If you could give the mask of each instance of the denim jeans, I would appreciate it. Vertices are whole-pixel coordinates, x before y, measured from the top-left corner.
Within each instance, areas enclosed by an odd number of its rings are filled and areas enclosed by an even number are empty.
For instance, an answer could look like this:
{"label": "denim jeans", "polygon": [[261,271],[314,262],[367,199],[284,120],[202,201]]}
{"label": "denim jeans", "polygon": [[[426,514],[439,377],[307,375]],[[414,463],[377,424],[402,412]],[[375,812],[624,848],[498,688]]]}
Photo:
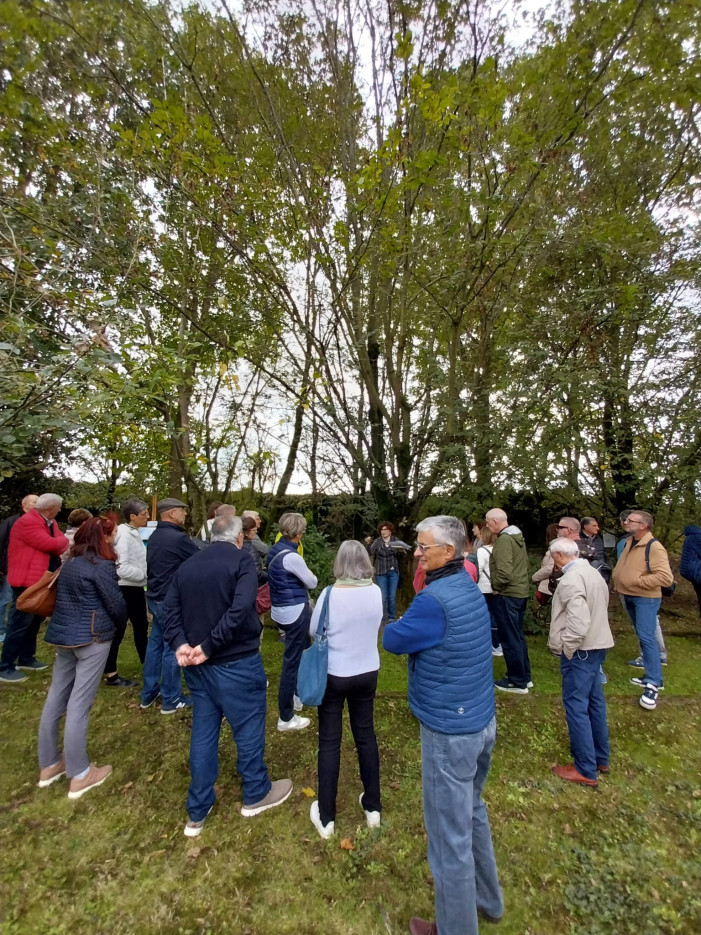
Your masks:
{"label": "denim jeans", "polygon": [[218,776],[218,751],[222,717],[229,722],[237,749],[237,768],[241,776],[244,805],[252,805],[264,798],[272,788],[265,763],[266,678],[260,654],[256,654],[234,662],[185,667],[183,673],[193,701],[190,753],[191,780],[188,792],[187,811],[191,821],[202,821],[216,800],[214,786]]}
{"label": "denim jeans", "polygon": [[609,739],[605,699],[602,686],[600,671],[606,656],[606,650],[580,651],[569,660],[562,653],[560,660],[562,679],[562,695],[570,741],[570,750],[576,769],[588,779],[597,780],[597,766],[609,766]]}
{"label": "denim jeans", "polygon": [[386,618],[388,622],[394,622],[396,615],[396,595],[398,586],[399,576],[395,570],[390,570],[386,574],[376,575],[375,580],[382,594],[383,606],[383,619]]}
{"label": "denim jeans", "polygon": [[284,650],[278,695],[279,718],[284,721],[288,721],[294,716],[293,697],[296,692],[297,676],[301,658],[303,652],[309,645],[309,633],[310,613],[309,604],[305,603],[302,612],[294,623],[287,625],[278,624],[279,628],[285,632]]}
{"label": "denim jeans", "polygon": [[0,635],[4,635],[6,631],[6,612],[9,605],[11,613],[13,598],[13,591],[5,574],[0,587]]}
{"label": "denim jeans", "polygon": [[39,615],[19,611],[16,606],[16,599],[27,589],[23,587],[12,587],[13,601],[8,622],[7,632],[0,658],[0,671],[13,671],[16,663],[20,665],[31,663],[36,658],[37,638],[40,626],[44,618]]}
{"label": "denim jeans", "polygon": [[486,593],[484,596],[490,616],[491,632],[492,647],[496,649],[500,644],[499,634],[497,621],[494,612],[493,599],[495,595],[492,593]]}
{"label": "denim jeans", "polygon": [[[661,657],[666,663],[667,660],[667,653],[663,635],[659,620],[659,613],[656,620],[655,638],[657,645],[660,651]],[[634,620],[626,604],[626,596],[623,594],[619,594],[620,601],[624,610],[630,621],[634,626]],[[701,610],[701,598],[700,600],[700,612]],[[642,655],[642,649],[640,651]]]}
{"label": "denim jeans", "polygon": [[318,761],[318,795],[320,818],[323,825],[335,820],[343,727],[343,707],[347,700],[351,730],[357,753],[361,779],[364,791],[362,806],[367,811],[381,811],[379,751],[374,728],[374,701],[377,687],[378,671],[373,671],[348,677],[328,676],[326,691],[322,702],[318,708],[319,738]]}
{"label": "denim jeans", "polygon": [[530,664],[527,645],[523,629],[523,621],[527,602],[526,598],[508,597],[494,593],[491,604],[491,608],[497,623],[499,639],[502,646],[508,679],[518,687],[525,688],[531,679]]}
{"label": "denim jeans", "polygon": [[162,609],[162,602],[149,600],[148,605],[153,617],[151,631],[147,645],[143,671],[143,684],[141,699],[144,704],[151,702],[157,695],[160,688],[163,707],[167,709],[174,708],[181,698],[181,671],[174,652],[164,640],[161,621]]}
{"label": "denim jeans", "polygon": [[660,650],[655,635],[657,623],[657,617],[661,602],[661,598],[652,598],[627,595],[625,595],[626,610],[633,621],[634,628],[639,641],[645,670],[644,678],[652,684],[658,687],[663,684]]}
{"label": "denim jeans", "polygon": [[494,918],[502,917],[504,908],[485,803],[482,798],[482,791],[489,769],[492,749],[496,738],[496,720],[494,717],[483,731],[472,734],[445,734],[433,731],[421,724],[422,767],[424,816],[428,839],[428,860],[434,880],[436,926],[440,935],[478,935],[478,909]]}

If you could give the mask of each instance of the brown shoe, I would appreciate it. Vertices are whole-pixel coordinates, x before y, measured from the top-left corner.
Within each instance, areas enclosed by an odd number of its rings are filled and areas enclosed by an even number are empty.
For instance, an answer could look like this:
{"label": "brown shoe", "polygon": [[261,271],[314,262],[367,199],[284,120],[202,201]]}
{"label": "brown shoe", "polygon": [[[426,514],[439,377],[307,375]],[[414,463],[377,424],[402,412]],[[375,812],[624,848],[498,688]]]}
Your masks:
{"label": "brown shoe", "polygon": [[566,781],[582,784],[591,787],[598,788],[598,780],[590,780],[579,773],[573,764],[564,766],[554,766],[550,768],[553,774]]}
{"label": "brown shoe", "polygon": [[416,917],[411,917],[409,924],[409,929],[410,935],[438,935],[437,927],[435,923],[432,923]]}
{"label": "brown shoe", "polygon": [[597,771],[600,773],[605,775],[610,773],[610,766],[606,765],[597,764]]}
{"label": "brown shoe", "polygon": [[64,756],[62,753],[59,760],[55,765],[41,769],[38,784],[40,788],[47,787],[60,778],[65,775],[65,761]]}
{"label": "brown shoe", "polygon": [[91,763],[87,774],[81,779],[71,778],[68,796],[69,799],[76,799],[80,797],[91,788],[101,785],[112,771],[112,766],[110,765],[99,767]]}

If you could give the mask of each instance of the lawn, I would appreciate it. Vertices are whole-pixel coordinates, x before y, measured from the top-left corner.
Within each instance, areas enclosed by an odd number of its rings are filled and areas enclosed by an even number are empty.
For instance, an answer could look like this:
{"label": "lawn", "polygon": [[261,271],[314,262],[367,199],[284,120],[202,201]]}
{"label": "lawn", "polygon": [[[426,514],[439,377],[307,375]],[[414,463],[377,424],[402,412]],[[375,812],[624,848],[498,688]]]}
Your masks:
{"label": "lawn", "polygon": [[[65,780],[43,790],[37,789],[36,732],[51,672],[39,674],[19,686],[0,686],[0,932],[4,935],[129,935],[145,933],[168,935],[393,935],[406,932],[411,914],[432,918],[432,892],[422,817],[418,726],[407,708],[405,660],[383,655],[376,719],[381,755],[384,809],[380,831],[368,832],[358,805],[359,779],[350,735],[344,747],[335,838],[322,842],[308,819],[310,795],[316,784],[315,711],[310,729],[293,735],[277,733],[275,700],[282,648],[273,630],[265,629],[264,658],[270,679],[267,760],[272,777],[291,776],[295,786],[291,799],[280,808],[249,820],[239,816],[240,790],[231,735],[222,731],[218,801],[200,838],[187,840],[182,834],[188,767],[189,713],[162,718],[157,707],[140,711],[137,692],[101,688],[93,711],[89,749],[95,762],[113,764],[114,772],[104,785],[74,803],[67,799]],[[670,658],[658,710],[642,711],[626,660],[637,654],[635,641],[614,600],[611,615],[618,642],[606,662],[613,770],[596,791],[564,784],[549,773],[550,764],[568,761],[567,735],[559,694],[559,669],[539,636],[529,639],[536,688],[527,696],[497,697],[499,733],[486,793],[507,911],[501,924],[483,927],[499,935],[695,935],[701,932],[701,630],[692,592],[683,586],[662,611]],[[138,678],[139,669],[133,647],[125,645],[120,662],[121,673]],[[43,643],[38,654],[49,661],[53,651]],[[495,674],[503,674],[503,661],[495,661]]]}

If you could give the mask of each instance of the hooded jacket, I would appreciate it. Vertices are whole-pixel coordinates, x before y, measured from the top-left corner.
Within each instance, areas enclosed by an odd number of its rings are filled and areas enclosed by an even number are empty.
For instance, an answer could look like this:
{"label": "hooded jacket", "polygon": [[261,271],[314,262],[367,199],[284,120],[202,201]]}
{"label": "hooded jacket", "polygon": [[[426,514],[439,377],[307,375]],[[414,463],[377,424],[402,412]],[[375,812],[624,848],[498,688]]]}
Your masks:
{"label": "hooded jacket", "polygon": [[519,528],[514,525],[509,525],[499,532],[490,557],[490,569],[492,589],[494,593],[506,597],[527,598],[529,594],[528,558],[524,540]]}
{"label": "hooded jacket", "polygon": [[680,572],[682,577],[691,582],[696,584],[701,582],[701,527],[694,525],[687,525],[684,530],[685,540],[682,548],[680,566]]}

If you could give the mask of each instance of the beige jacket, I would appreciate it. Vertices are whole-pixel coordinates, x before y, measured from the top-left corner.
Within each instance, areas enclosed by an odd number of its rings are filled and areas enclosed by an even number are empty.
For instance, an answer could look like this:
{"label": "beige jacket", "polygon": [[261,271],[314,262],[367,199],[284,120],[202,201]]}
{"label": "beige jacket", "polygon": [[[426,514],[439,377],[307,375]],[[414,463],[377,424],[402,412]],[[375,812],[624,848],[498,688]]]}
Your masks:
{"label": "beige jacket", "polygon": [[649,531],[636,543],[632,536],[628,540],[613,572],[613,583],[616,591],[624,595],[654,598],[661,598],[661,587],[671,585],[674,579],[669,562],[668,553],[659,541],[652,543],[649,557],[650,573],[648,574],[645,558],[646,545],[654,536]]}
{"label": "beige jacket", "polygon": [[532,581],[538,583],[537,591],[541,593],[549,595],[550,591],[548,580],[554,569],[554,561],[549,551],[547,551],[542,559],[541,566],[532,576]]}
{"label": "beige jacket", "polygon": [[553,595],[551,623],[548,643],[550,650],[557,654],[564,653],[569,660],[578,649],[584,651],[612,648],[614,642],[608,619],[608,587],[601,574],[584,559],[578,559],[566,569]]}

